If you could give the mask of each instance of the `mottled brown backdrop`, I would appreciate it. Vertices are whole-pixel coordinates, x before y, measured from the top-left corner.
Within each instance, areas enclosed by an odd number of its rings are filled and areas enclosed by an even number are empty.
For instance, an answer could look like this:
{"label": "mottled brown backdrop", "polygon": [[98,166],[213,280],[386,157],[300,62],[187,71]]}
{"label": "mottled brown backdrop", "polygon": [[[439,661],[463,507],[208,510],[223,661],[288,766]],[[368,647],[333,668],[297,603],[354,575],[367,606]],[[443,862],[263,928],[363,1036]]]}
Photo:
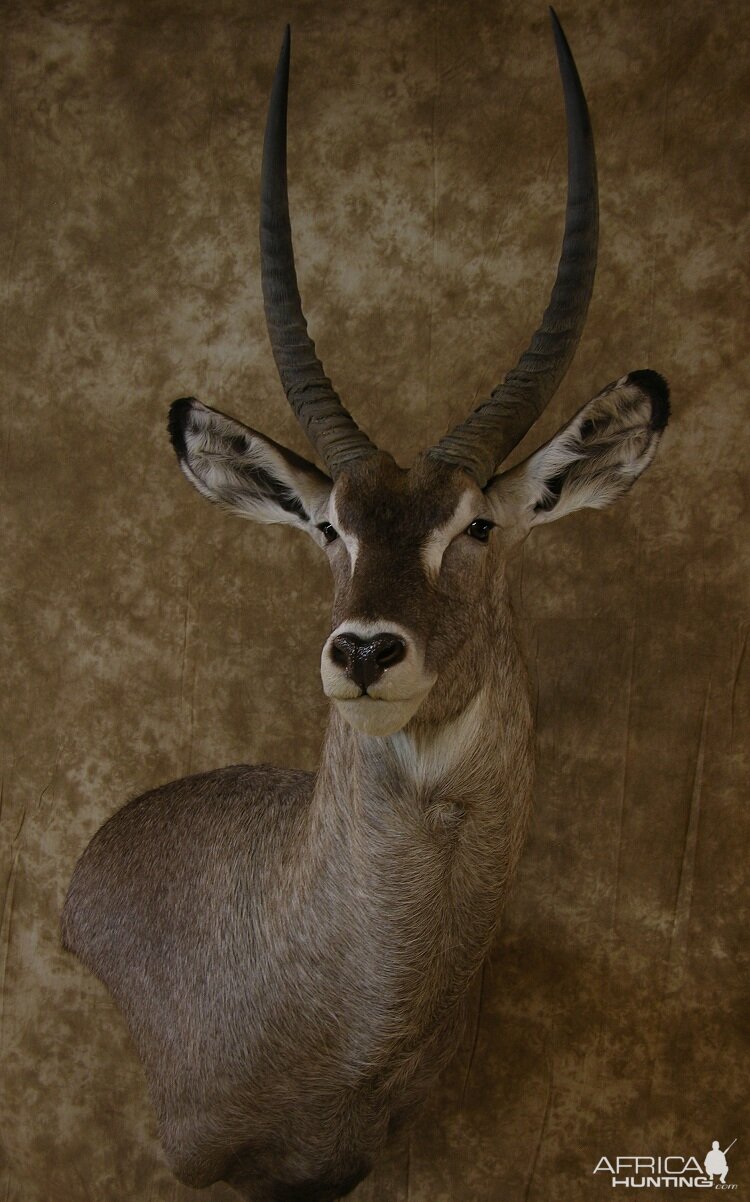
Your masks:
{"label": "mottled brown backdrop", "polygon": [[[249,0],[6,0],[2,12],[2,273],[3,705],[0,1172],[3,1202],[164,1202],[199,1197],[170,1177],[157,1142],[142,1073],[110,997],[58,944],[57,918],[75,859],[98,826],[129,796],[188,772],[249,759],[313,768],[326,715],[316,664],[327,627],[328,570],[314,546],[293,531],[240,524],[201,501],[180,478],[164,430],[168,402],[190,392],[305,452],[277,381],[263,325],[256,240],[259,161],[266,97],[285,19],[294,26],[290,191],[306,309],[326,367],[368,431],[403,459],[443,432],[510,364],[540,313],[554,272],[564,201],[564,118],[543,1]],[[537,699],[539,770],[535,820],[502,934],[472,999],[473,1018],[459,1055],[423,1117],[355,1195],[364,1202],[583,1202],[613,1193],[592,1171],[601,1154],[696,1152],[737,1137],[729,1178],[750,1190],[750,1127],[747,1103],[748,629],[748,298],[748,11],[742,0],[559,0],[588,93],[599,145],[603,247],[588,329],[568,379],[528,446],[553,432],[590,394],[629,369],[655,366],[671,379],[674,413],[655,466],[613,511],[582,513],[532,535],[512,574]]]}

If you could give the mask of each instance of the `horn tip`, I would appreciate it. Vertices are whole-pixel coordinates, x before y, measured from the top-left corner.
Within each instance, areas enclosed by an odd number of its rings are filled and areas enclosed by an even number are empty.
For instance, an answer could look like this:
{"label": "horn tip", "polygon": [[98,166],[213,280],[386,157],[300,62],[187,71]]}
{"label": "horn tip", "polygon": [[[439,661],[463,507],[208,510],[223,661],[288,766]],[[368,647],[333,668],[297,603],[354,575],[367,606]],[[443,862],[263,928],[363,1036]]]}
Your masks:
{"label": "horn tip", "polygon": [[288,63],[290,54],[291,36],[291,27],[290,23],[285,23],[284,30],[280,52],[280,62]]}
{"label": "horn tip", "polygon": [[558,48],[563,47],[570,55],[570,51],[565,33],[561,22],[554,8],[550,4],[549,9],[550,20],[552,25],[553,35]]}

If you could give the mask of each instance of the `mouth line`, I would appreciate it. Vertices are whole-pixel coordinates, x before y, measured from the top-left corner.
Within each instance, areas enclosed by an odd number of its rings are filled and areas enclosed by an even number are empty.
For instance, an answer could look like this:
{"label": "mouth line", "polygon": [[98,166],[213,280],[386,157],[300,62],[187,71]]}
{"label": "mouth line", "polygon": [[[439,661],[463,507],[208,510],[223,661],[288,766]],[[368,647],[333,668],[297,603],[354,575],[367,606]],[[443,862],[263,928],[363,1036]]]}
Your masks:
{"label": "mouth line", "polygon": [[329,700],[339,703],[355,703],[365,701],[386,705],[393,704],[407,704],[422,698],[429,689],[418,691],[410,694],[396,697],[380,697],[372,695],[369,691],[363,691],[358,695],[354,697],[342,697],[330,696]]}
{"label": "mouth line", "polygon": [[337,712],[343,720],[361,734],[376,737],[385,737],[394,734],[405,726],[415,714],[430,690],[431,683],[425,688],[413,692],[408,696],[386,698],[373,696],[367,692],[361,692],[356,697],[342,698],[331,697]]}
{"label": "mouth line", "polygon": [[[377,682],[373,685],[364,689],[360,688],[360,692],[354,695],[347,693],[338,694],[325,688],[324,681],[324,692],[329,701],[339,703],[352,703],[364,701],[378,702],[384,704],[408,704],[424,698],[434,685],[436,677],[428,677],[419,688],[414,688],[411,692],[397,695],[379,696],[371,692],[370,688],[377,688],[381,682]],[[351,685],[354,682],[347,682]]]}

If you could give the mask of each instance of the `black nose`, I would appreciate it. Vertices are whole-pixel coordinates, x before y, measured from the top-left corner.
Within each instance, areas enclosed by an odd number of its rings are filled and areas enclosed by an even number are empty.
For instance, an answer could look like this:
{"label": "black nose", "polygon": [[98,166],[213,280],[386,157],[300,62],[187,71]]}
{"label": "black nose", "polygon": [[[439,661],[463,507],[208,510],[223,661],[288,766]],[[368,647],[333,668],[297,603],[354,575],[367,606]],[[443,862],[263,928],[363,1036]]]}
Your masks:
{"label": "black nose", "polygon": [[363,639],[352,633],[345,632],[334,638],[331,649],[331,655],[335,663],[344,669],[348,677],[359,686],[364,692],[381,677],[386,669],[400,662],[406,654],[406,647],[402,638],[390,633],[384,633],[367,640]]}

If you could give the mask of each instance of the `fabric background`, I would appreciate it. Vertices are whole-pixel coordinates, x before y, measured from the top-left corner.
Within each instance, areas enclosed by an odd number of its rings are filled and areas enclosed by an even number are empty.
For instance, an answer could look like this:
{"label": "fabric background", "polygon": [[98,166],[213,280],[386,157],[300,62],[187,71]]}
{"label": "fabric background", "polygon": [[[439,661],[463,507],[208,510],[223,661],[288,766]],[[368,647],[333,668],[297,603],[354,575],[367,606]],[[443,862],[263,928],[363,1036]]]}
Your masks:
{"label": "fabric background", "polygon": [[[294,25],[289,188],[306,315],[328,372],[364,427],[403,462],[443,433],[514,363],[542,310],[554,274],[564,209],[564,120],[546,8],[539,0],[397,3],[393,0],[106,0],[6,0],[2,10],[2,391],[3,589],[2,842],[0,1183],[3,1202],[169,1202],[199,1196],[173,1180],[162,1157],[139,1063],[108,993],[58,946],[58,915],[75,860],[99,825],[130,796],[187,772],[255,760],[314,768],[325,719],[317,659],[327,631],[329,584],[323,558],[301,534],[229,520],[186,487],[165,437],[167,403],[190,392],[308,455],[279,387],[263,325],[257,245],[258,177],[265,106],[284,22]],[[459,1054],[423,1115],[355,1194],[363,1202],[574,1202],[612,1195],[609,1180],[591,1176],[600,1155],[704,1152],[737,1136],[729,1179],[750,1186],[747,1074],[748,562],[748,24],[741,1],[569,0],[560,11],[587,90],[598,142],[603,230],[598,280],[586,334],[564,386],[522,451],[546,439],[591,395],[629,369],[656,367],[673,385],[673,417],[655,463],[630,496],[606,513],[585,512],[533,533],[511,573],[536,695],[539,774],[533,827],[499,941],[472,996],[472,1020]],[[225,1186],[200,1196],[228,1200]]]}

